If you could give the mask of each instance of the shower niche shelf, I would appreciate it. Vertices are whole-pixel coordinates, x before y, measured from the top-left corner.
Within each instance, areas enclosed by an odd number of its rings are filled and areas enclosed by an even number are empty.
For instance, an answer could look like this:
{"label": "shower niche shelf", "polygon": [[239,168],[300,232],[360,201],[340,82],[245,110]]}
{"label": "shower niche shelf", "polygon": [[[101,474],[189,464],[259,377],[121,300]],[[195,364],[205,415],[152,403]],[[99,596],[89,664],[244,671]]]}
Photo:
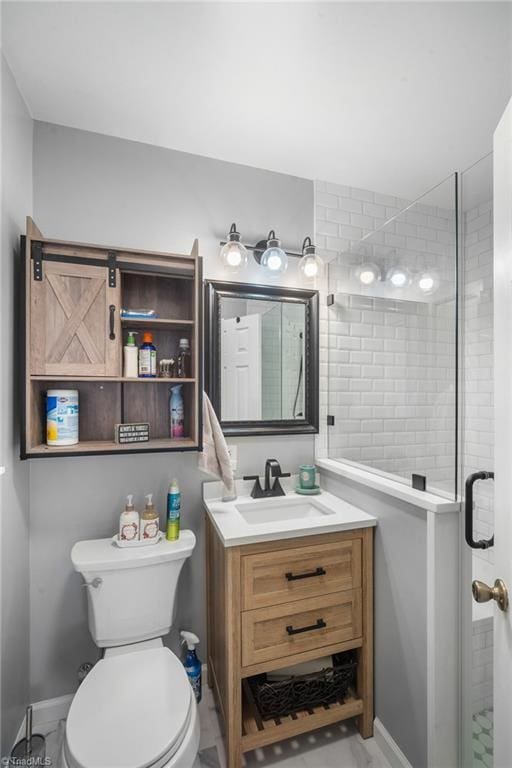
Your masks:
{"label": "shower niche shelf", "polygon": [[[145,251],[68,242],[45,238],[29,217],[26,234],[22,239],[22,251],[25,255],[22,297],[24,326],[23,331],[25,352],[22,376],[25,386],[22,413],[21,458],[171,451],[201,450],[202,375],[201,371],[202,347],[201,261],[196,240],[189,255]],[[159,359],[176,357],[180,337],[189,338],[191,350],[190,370],[186,378],[127,378],[123,376],[123,348],[128,330],[152,332]],[[46,445],[46,393],[47,389],[76,389],[79,393],[79,442],[71,446],[55,447]],[[185,438],[171,439],[169,424],[169,387],[178,383],[183,385],[185,420]],[[117,423],[149,422],[150,440],[142,443],[119,444],[114,441],[114,428]],[[148,307],[156,310],[156,318],[131,320],[120,317],[122,307],[133,309]]]}

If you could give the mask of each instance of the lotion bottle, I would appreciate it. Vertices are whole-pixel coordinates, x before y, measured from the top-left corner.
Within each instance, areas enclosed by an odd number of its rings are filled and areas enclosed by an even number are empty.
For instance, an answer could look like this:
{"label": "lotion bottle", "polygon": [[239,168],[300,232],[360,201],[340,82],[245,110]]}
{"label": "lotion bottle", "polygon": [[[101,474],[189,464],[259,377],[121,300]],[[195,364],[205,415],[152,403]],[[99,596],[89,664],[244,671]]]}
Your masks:
{"label": "lotion bottle", "polygon": [[153,494],[146,494],[146,506],[140,518],[140,540],[150,542],[158,536],[159,530],[159,518],[152,501]]}
{"label": "lotion bottle", "polygon": [[135,336],[138,332],[129,331],[126,343],[123,349],[124,357],[124,378],[138,378],[138,356],[139,352],[136,343]]}
{"label": "lotion bottle", "polygon": [[131,541],[138,540],[139,536],[139,514],[135,509],[133,503],[133,495],[128,495],[126,504],[124,509],[120,516],[119,529],[119,540],[124,541]]}

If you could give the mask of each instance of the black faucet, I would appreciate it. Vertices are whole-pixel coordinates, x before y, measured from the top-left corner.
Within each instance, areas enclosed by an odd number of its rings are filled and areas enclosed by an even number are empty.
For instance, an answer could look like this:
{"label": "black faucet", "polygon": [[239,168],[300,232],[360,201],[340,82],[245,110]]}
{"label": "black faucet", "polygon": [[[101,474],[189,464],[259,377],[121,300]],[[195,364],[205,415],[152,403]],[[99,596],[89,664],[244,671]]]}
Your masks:
{"label": "black faucet", "polygon": [[[243,480],[254,480],[255,482],[251,493],[251,497],[256,499],[270,497],[284,496],[285,493],[279,481],[279,478],[286,477],[290,477],[290,473],[282,473],[279,462],[275,459],[267,459],[265,465],[265,484],[262,490],[259,476],[244,476]],[[276,479],[271,487],[271,478]]]}

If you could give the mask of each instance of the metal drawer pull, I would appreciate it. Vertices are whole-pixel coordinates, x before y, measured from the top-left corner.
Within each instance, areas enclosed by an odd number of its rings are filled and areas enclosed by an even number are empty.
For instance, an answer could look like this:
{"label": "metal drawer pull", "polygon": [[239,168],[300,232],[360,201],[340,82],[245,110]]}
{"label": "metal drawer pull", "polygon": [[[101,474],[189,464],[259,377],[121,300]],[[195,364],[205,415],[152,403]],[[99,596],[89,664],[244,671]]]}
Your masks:
{"label": "metal drawer pull", "polygon": [[293,574],[292,572],[288,572],[284,575],[288,581],[293,581],[317,576],[321,576],[326,575],[326,570],[322,567],[317,567],[316,570],[300,574]]}
{"label": "metal drawer pull", "polygon": [[324,628],[327,626],[325,621],[320,618],[315,624],[303,627],[298,628],[294,628],[290,625],[286,627],[286,630],[289,636],[305,632]]}

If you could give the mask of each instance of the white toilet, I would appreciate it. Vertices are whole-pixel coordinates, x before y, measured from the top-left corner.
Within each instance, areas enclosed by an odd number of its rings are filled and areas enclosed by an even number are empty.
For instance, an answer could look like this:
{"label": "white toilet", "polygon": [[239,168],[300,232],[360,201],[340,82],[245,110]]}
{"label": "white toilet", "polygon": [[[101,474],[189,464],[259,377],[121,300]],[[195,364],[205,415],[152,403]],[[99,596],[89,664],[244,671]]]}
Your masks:
{"label": "white toilet", "polygon": [[105,650],[104,657],[96,664],[80,686],[72,702],[67,719],[62,758],[63,768],[192,768],[199,747],[199,722],[196,701],[182,663],[161,641],[172,626],[176,589],[181,568],[194,549],[196,536],[186,529],[175,542],[162,541],[150,547],[119,548],[109,539],[78,542],[72,549],[71,557],[75,570],[82,574],[87,588],[89,627],[95,643]]}

